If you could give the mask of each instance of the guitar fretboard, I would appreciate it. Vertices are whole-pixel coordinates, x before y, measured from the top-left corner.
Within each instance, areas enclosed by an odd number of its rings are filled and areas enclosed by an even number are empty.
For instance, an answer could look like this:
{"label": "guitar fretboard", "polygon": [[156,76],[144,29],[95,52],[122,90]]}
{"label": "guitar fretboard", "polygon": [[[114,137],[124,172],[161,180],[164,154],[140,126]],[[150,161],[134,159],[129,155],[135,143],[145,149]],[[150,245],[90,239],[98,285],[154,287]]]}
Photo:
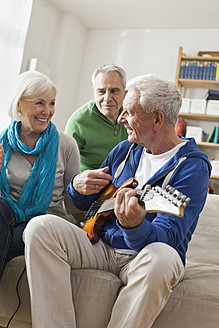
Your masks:
{"label": "guitar fretboard", "polygon": [[[147,211],[154,212],[164,212],[180,216],[180,210],[182,206],[186,206],[190,200],[189,198],[181,193],[177,190],[169,186],[164,189],[158,186],[156,186],[149,190],[141,190],[137,191],[137,196],[139,201],[143,201],[146,205]],[[98,211],[99,214],[105,212],[114,210],[116,198],[110,198],[105,200],[99,200],[93,203],[86,215],[86,219],[88,219],[92,216],[95,216]]]}

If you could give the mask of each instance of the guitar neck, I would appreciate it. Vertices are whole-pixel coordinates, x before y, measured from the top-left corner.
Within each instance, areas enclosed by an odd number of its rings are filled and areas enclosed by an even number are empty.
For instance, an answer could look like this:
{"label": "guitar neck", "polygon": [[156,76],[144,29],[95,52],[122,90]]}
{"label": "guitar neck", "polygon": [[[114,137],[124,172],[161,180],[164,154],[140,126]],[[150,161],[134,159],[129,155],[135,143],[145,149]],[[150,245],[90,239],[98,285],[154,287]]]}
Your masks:
{"label": "guitar neck", "polygon": [[[139,201],[143,201],[145,203],[147,212],[159,212],[166,213],[174,215],[181,217],[184,215],[184,209],[190,200],[190,199],[170,186],[168,186],[164,189],[158,186],[157,186],[149,190],[141,190],[137,191],[137,196],[139,199]],[[99,204],[98,209],[98,214],[114,210],[115,206],[115,198],[112,198],[101,201]]]}

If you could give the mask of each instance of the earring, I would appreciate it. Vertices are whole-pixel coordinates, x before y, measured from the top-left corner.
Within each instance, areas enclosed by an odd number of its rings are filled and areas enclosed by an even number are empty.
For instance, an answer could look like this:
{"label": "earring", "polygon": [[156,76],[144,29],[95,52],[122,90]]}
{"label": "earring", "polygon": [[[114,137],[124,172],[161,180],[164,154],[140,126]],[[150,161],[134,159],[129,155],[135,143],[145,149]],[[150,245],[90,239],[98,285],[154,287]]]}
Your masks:
{"label": "earring", "polygon": [[19,117],[23,116],[22,115],[20,111],[18,113]]}

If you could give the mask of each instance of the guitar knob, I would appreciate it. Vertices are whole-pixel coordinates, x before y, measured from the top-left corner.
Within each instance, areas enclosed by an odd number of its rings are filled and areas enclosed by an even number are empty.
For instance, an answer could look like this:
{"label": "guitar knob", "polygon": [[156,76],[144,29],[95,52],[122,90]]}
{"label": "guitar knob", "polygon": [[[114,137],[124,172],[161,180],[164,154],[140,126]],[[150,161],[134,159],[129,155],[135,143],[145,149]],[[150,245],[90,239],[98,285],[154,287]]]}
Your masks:
{"label": "guitar knob", "polygon": [[82,220],[80,223],[80,227],[83,228],[84,228],[85,224]]}
{"label": "guitar knob", "polygon": [[131,185],[133,189],[134,188],[135,189],[138,185],[138,184],[137,180],[134,180]]}

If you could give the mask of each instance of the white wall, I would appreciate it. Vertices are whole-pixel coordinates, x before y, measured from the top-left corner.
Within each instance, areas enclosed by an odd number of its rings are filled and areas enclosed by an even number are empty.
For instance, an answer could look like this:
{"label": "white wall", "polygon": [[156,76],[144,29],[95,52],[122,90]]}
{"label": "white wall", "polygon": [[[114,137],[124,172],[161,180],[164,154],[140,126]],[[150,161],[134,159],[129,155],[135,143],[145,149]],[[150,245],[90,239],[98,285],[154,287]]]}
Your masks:
{"label": "white wall", "polygon": [[9,0],[5,1],[0,1],[0,73],[0,89],[1,109],[0,132],[10,123],[10,119],[8,116],[8,107],[11,99],[13,87],[13,82],[20,72],[26,35],[28,28],[32,5],[32,0]]}
{"label": "white wall", "polygon": [[179,46],[183,46],[184,51],[189,55],[196,55],[199,50],[215,50],[215,40],[218,40],[219,34],[219,29],[211,30],[202,29],[194,30],[181,29],[179,30],[169,30],[171,29],[159,30],[89,30],[72,14],[66,12],[62,12],[47,0],[34,0],[32,13],[24,51],[24,56],[22,66],[22,71],[28,70],[29,59],[34,57],[38,58],[38,65],[37,69],[42,71],[48,75],[54,81],[57,86],[58,92],[56,110],[54,121],[58,128],[63,131],[67,120],[73,111],[93,97],[91,86],[91,76],[95,68],[101,64],[114,62],[120,65],[126,70],[128,79],[138,75],[150,73],[156,73],[171,80],[175,80],[175,75],[177,60]]}
{"label": "white wall", "polygon": [[219,29],[212,30],[198,29],[189,30],[185,29],[175,30],[89,30],[83,61],[83,68],[81,74],[81,78],[78,90],[78,94],[77,105],[80,106],[92,96],[90,78],[93,71],[98,65],[111,62],[114,62],[122,66],[127,72],[128,79],[141,74],[155,73],[174,81],[176,69],[179,46],[182,46],[187,55],[197,55],[199,50],[217,50],[217,43],[214,42],[219,39]]}
{"label": "white wall", "polygon": [[58,90],[55,116],[53,120],[59,130],[63,131],[67,120],[75,106],[75,102],[77,97],[78,87],[78,81],[80,77],[80,72],[84,51],[85,42],[87,34],[87,30],[83,24],[73,15],[67,12],[61,12],[52,4],[46,0],[35,0],[33,4],[33,8],[28,32],[26,41],[22,67],[22,71],[26,71],[29,66],[29,60],[32,58],[38,58],[38,63],[36,69],[48,75],[56,85]]}
{"label": "white wall", "polygon": [[[204,29],[192,30],[183,29],[177,30],[88,30],[73,14],[61,11],[53,4],[47,0],[33,0],[33,6],[24,51],[22,64],[21,71],[27,70],[30,58],[38,58],[38,64],[37,69],[47,74],[54,81],[57,86],[58,92],[56,110],[54,121],[58,128],[63,131],[67,120],[73,111],[93,97],[91,86],[91,75],[95,68],[101,64],[114,62],[122,66],[127,72],[127,78],[129,79],[137,75],[148,73],[157,73],[164,77],[175,81],[175,74],[179,45],[183,46],[184,51],[189,55],[196,55],[199,50],[216,50],[215,42],[219,36],[219,29],[209,30]],[[2,86],[1,90],[5,90]]]}

